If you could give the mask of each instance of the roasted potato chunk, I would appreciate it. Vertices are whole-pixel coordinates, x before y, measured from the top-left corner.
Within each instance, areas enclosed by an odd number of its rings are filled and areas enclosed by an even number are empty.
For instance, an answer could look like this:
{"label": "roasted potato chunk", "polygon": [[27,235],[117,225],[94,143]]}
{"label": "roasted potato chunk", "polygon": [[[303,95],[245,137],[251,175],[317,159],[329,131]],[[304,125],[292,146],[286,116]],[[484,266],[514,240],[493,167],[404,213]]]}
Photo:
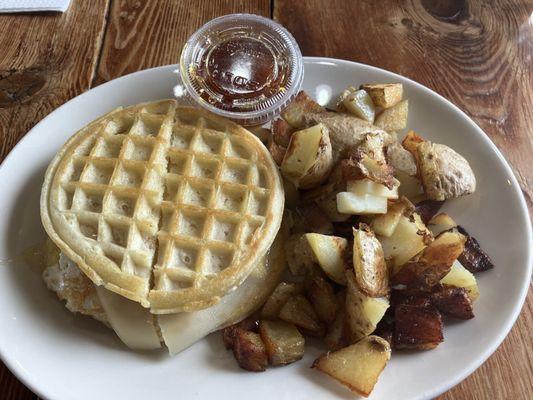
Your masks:
{"label": "roasted potato chunk", "polygon": [[494,266],[490,258],[481,248],[477,240],[473,237],[469,235],[463,227],[458,226],[458,231],[467,237],[465,245],[464,251],[458,258],[462,265],[468,270],[473,273],[484,271],[494,268]]}
{"label": "roasted potato chunk", "polygon": [[349,159],[344,159],[341,161],[342,175],[345,182],[352,181],[366,178],[375,182],[383,184],[389,189],[393,189],[395,181],[394,180],[394,171],[392,167],[385,162],[385,161],[373,158],[369,155],[359,150],[356,150]]}
{"label": "roasted potato chunk", "polygon": [[456,223],[448,214],[444,213],[440,213],[431,218],[431,219],[428,223],[428,228],[432,233],[435,237],[441,233],[457,227]]}
{"label": "roasted potato chunk", "polygon": [[280,310],[284,306],[288,299],[295,295],[302,293],[304,288],[302,284],[298,283],[291,283],[281,282],[276,288],[265,303],[261,309],[259,316],[266,319],[275,319],[279,317]]}
{"label": "roasted potato chunk", "polygon": [[292,135],[280,168],[283,175],[301,189],[308,189],[316,186],[325,181],[328,177],[333,166],[331,145],[327,128],[322,123],[309,128],[295,132]]}
{"label": "roasted potato chunk", "polygon": [[441,313],[447,316],[459,319],[469,319],[474,318],[473,305],[466,289],[462,288],[447,286],[440,286],[432,293],[432,302]]}
{"label": "roasted potato chunk", "polygon": [[358,287],[365,295],[373,297],[378,297],[387,295],[389,291],[389,282],[388,269],[385,260],[383,250],[381,244],[372,231],[366,225],[361,224],[359,229],[353,229],[353,235],[354,239],[353,248],[353,262],[355,274],[355,279]]}
{"label": "roasted potato chunk", "polygon": [[334,352],[329,352],[321,356],[313,363],[313,367],[335,379],[357,394],[367,397],[373,389],[381,373],[390,359],[391,353],[391,349],[389,343],[383,339],[377,336],[368,336],[354,344]]}
{"label": "roasted potato chunk", "polygon": [[467,160],[449,147],[441,144],[437,144],[426,141],[421,143],[416,147],[418,163],[423,186],[428,199],[440,201],[473,193],[476,188],[476,181],[475,176]]}
{"label": "roasted potato chunk", "polygon": [[401,349],[416,349],[425,350],[434,348],[443,341],[442,320],[440,313],[436,309],[407,305],[400,305],[395,308],[394,318],[395,322],[394,340],[394,348]]}
{"label": "roasted potato chunk", "polygon": [[384,297],[370,297],[363,293],[357,286],[354,275],[352,271],[348,271],[346,276],[347,282],[347,287],[345,308],[348,333],[348,337],[352,343],[357,341],[370,334],[375,330],[377,325],[384,315],[389,306],[388,298]]}
{"label": "roasted potato chunk", "polygon": [[424,249],[431,240],[431,234],[427,230],[419,218],[415,212],[409,217],[402,215],[393,233],[390,237],[379,237],[384,253],[386,260],[390,261],[394,268],[395,273],[398,267],[404,264]]}
{"label": "roasted potato chunk", "polygon": [[393,275],[392,280],[393,285],[404,285],[411,289],[417,289],[424,290],[430,288],[438,283],[450,270],[454,262],[463,251],[466,238],[458,232],[445,232],[440,235],[427,247],[424,250],[418,259],[411,261],[400,267],[398,271]]}
{"label": "roasted potato chunk", "polygon": [[334,320],[339,306],[332,286],[326,279],[319,274],[315,274],[306,281],[305,288],[307,297],[313,306],[319,320],[327,324],[331,324]]}
{"label": "roasted potato chunk", "polygon": [[378,107],[385,108],[389,108],[397,104],[402,100],[403,92],[403,85],[400,83],[392,83],[390,84],[363,84],[360,88],[364,90],[368,93],[372,100],[374,104]]}
{"label": "roasted potato chunk", "polygon": [[290,236],[285,245],[285,252],[288,266],[292,274],[296,276],[301,276],[309,274],[311,272],[316,261],[314,254],[305,235],[299,234]]}
{"label": "roasted potato chunk", "polygon": [[337,211],[343,214],[355,215],[376,214],[385,214],[387,211],[387,198],[368,194],[360,195],[350,192],[339,192],[336,197]]}
{"label": "roasted potato chunk", "polygon": [[289,364],[301,359],[304,354],[305,339],[294,325],[284,321],[276,320],[277,321],[261,320],[259,326],[259,331],[262,339],[265,345],[270,363],[275,366]]}
{"label": "roasted potato chunk", "polygon": [[281,146],[285,147],[285,148],[289,146],[290,141],[291,137],[294,132],[294,128],[293,128],[284,120],[279,118],[272,122],[271,127],[271,132],[274,142]]}
{"label": "roasted potato chunk", "polygon": [[413,155],[417,164],[418,164],[418,155],[417,148],[419,144],[425,142],[425,139],[424,139],[411,130],[406,135],[402,142],[402,146]]}
{"label": "roasted potato chunk", "polygon": [[281,145],[280,145],[273,140],[272,136],[270,136],[268,140],[268,142],[267,147],[272,157],[278,166],[281,166],[287,150],[287,148]]}
{"label": "roasted potato chunk", "polygon": [[477,282],[473,274],[465,268],[459,261],[455,261],[447,275],[440,281],[441,284],[446,285],[457,287],[464,288],[466,289],[471,300],[474,301],[479,297],[479,291]]}
{"label": "roasted potato chunk", "polygon": [[247,331],[258,332],[258,321],[248,318],[240,322],[233,325],[227,327],[223,329],[223,341],[226,349],[232,349],[234,344],[235,337],[236,337],[239,331]]}
{"label": "roasted potato chunk", "polygon": [[387,163],[393,167],[395,171],[395,175],[399,171],[400,171],[410,176],[416,176],[417,172],[417,167],[415,159],[413,155],[396,141],[387,146],[386,151],[386,157]]}
{"label": "roasted potato chunk", "polygon": [[444,203],[443,201],[427,200],[423,200],[425,201],[418,202],[415,207],[415,211],[419,214],[421,219],[423,223],[427,225],[430,221],[440,209]]}
{"label": "roasted potato chunk", "polygon": [[246,370],[256,372],[260,372],[265,370],[268,363],[268,358],[265,346],[259,334],[249,331],[240,331],[234,339],[233,352],[235,358],[240,367]]}
{"label": "roasted potato chunk", "polygon": [[282,113],[282,118],[286,121],[293,127],[299,129],[306,127],[305,114],[325,113],[327,111],[307,95],[304,91],[300,91],[295,98]]}
{"label": "roasted potato chunk", "polygon": [[399,201],[389,204],[387,210],[387,214],[379,215],[372,219],[370,226],[373,231],[378,235],[388,237],[392,236],[399,222],[401,216],[405,214],[409,208],[412,210],[412,203],[403,196]]}
{"label": "roasted potato chunk", "polygon": [[348,334],[346,327],[346,317],[344,307],[344,303],[343,306],[337,313],[335,319],[332,324],[329,325],[326,334],[324,338],[324,342],[329,351],[333,351],[338,350],[348,345],[349,345]]}
{"label": "roasted potato chunk", "polygon": [[312,233],[307,233],[305,236],[318,264],[330,279],[340,284],[345,285],[345,271],[347,267],[345,259],[348,248],[348,241],[344,238],[335,236]]}
{"label": "roasted potato chunk", "polygon": [[356,91],[349,92],[342,101],[342,106],[343,104],[345,110],[359,118],[364,120],[370,123],[374,123],[375,113],[375,106],[371,98],[368,93],[364,90],[354,90]]}
{"label": "roasted potato chunk", "polygon": [[382,129],[386,131],[393,131],[405,129],[407,127],[408,111],[408,100],[404,100],[391,107],[385,109],[376,117],[375,122],[375,126]]}
{"label": "roasted potato chunk", "polygon": [[297,295],[290,298],[281,309],[279,314],[279,318],[285,321],[293,324],[299,328],[305,333],[310,335],[319,337],[323,336],[325,332],[325,328],[320,322],[316,313],[309,301],[302,295]]}

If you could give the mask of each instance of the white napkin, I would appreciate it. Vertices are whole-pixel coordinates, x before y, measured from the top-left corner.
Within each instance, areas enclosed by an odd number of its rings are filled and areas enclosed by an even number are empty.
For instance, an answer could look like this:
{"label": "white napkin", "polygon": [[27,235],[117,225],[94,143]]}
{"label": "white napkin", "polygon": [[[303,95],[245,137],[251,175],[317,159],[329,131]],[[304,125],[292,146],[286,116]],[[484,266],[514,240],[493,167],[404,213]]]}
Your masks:
{"label": "white napkin", "polygon": [[49,11],[57,11],[62,12],[66,11],[69,6],[70,0],[0,0],[0,13],[11,13],[26,12]]}

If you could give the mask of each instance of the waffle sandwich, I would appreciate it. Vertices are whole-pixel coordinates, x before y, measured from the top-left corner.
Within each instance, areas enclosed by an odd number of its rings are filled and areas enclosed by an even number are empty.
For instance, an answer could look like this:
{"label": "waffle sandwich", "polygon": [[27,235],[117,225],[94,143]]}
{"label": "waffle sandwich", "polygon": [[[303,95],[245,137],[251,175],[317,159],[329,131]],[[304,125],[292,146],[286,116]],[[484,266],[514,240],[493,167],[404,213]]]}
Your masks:
{"label": "waffle sandwich", "polygon": [[254,135],[236,124],[198,109],[178,106],[173,99],[141,104],[115,110],[91,123],[74,135],[60,150],[47,169],[41,196],[41,216],[46,232],[63,253],[95,284],[148,308],[155,314],[167,314],[204,309],[212,306],[245,281],[271,246],[280,226],[283,210],[284,196],[278,169],[268,151]]}

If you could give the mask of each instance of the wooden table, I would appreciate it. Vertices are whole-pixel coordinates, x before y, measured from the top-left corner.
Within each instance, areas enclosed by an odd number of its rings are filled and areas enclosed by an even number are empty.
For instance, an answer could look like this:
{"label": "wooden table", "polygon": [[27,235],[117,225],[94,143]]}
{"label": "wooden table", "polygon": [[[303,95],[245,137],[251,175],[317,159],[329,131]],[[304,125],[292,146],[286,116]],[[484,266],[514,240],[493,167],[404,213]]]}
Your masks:
{"label": "wooden table", "polygon": [[[96,85],[137,70],[178,62],[182,45],[189,35],[206,21],[221,15],[238,12],[254,13],[274,18],[288,28],[298,41],[304,55],[333,57],[362,62],[393,71],[415,80],[443,95],[469,114],[491,138],[510,162],[519,181],[531,212],[533,208],[532,170],[533,136],[533,2],[516,0],[255,0],[74,0],[65,14],[0,15],[0,158],[4,158],[10,150],[37,122],[66,101]],[[533,399],[533,297],[531,289],[526,304],[514,328],[499,349],[474,374],[438,399]],[[6,400],[37,399],[35,395],[26,388],[0,363],[0,398]]]}

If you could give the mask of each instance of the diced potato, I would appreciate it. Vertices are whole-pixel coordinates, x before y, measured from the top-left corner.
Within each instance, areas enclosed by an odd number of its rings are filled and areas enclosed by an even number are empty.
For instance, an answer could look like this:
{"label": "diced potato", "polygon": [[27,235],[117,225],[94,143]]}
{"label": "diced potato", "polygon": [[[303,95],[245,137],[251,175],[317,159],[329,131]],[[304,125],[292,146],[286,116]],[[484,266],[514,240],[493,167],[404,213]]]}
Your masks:
{"label": "diced potato", "polygon": [[258,321],[253,319],[247,318],[235,324],[229,326],[223,329],[223,341],[226,349],[232,349],[234,345],[235,338],[236,338],[240,331],[248,331],[257,332],[258,326]]}
{"label": "diced potato", "polygon": [[414,156],[418,164],[417,153],[417,148],[419,144],[425,142],[425,139],[418,135],[413,131],[411,129],[406,135],[402,142],[402,146]]}
{"label": "diced potato", "polygon": [[386,151],[386,157],[387,163],[391,165],[394,169],[396,175],[397,172],[402,172],[410,176],[417,176],[417,167],[415,159],[413,155],[408,151],[398,142],[394,142],[387,146]]}
{"label": "diced potato", "polygon": [[387,211],[387,199],[384,197],[376,196],[368,194],[362,195],[357,195],[351,192],[339,192],[336,197],[337,203],[337,211],[343,214],[359,215],[366,214],[385,214]]}
{"label": "diced potato", "polygon": [[404,100],[389,108],[384,109],[376,118],[374,124],[378,127],[387,131],[393,131],[405,129],[407,127],[408,111],[408,100]]}
{"label": "diced potato", "polygon": [[434,236],[436,236],[443,232],[457,227],[457,223],[446,213],[440,213],[436,215],[429,221],[427,226]]}
{"label": "diced potato", "polygon": [[472,301],[468,295],[468,291],[464,288],[448,286],[442,286],[432,293],[432,302],[439,311],[443,314],[450,317],[466,320],[474,317]]}
{"label": "diced potato", "polygon": [[424,249],[426,245],[428,235],[427,230],[421,230],[420,222],[418,224],[414,217],[411,219],[402,215],[393,233],[390,237],[379,236],[384,253],[386,259],[391,261],[395,269],[408,261]]}
{"label": "diced potato", "polygon": [[261,318],[270,319],[274,319],[279,317],[279,313],[282,307],[284,306],[288,299],[295,295],[299,294],[303,292],[303,285],[299,283],[291,283],[281,282],[270,296],[261,309],[259,314]]}
{"label": "diced potato", "polygon": [[425,290],[434,286],[450,271],[452,265],[457,258],[463,251],[466,238],[458,232],[444,232],[425,248],[418,260],[409,262],[399,267],[391,279],[394,285],[402,284],[412,289],[416,289]]}
{"label": "diced potato", "polygon": [[395,230],[401,217],[412,204],[405,198],[403,198],[398,201],[388,205],[387,214],[379,215],[372,219],[370,226],[375,233],[382,236],[387,237],[391,236]]}
{"label": "diced potato", "polygon": [[291,126],[298,129],[304,127],[305,123],[305,115],[310,114],[318,114],[326,112],[326,110],[316,102],[308,96],[306,92],[300,91],[295,98],[283,111],[281,115]]}
{"label": "diced potato", "polygon": [[312,250],[305,236],[301,234],[295,234],[288,238],[285,244],[285,252],[287,260],[287,263],[292,274],[296,276],[308,275],[311,272],[316,261]]}
{"label": "diced potato", "polygon": [[281,309],[279,314],[279,318],[285,321],[293,324],[302,329],[306,333],[313,336],[323,336],[325,332],[324,327],[320,322],[317,315],[309,301],[302,295],[297,295],[290,298]]}
{"label": "diced potato", "polygon": [[286,322],[278,320],[274,321],[262,320],[259,325],[259,331],[262,339],[265,345],[269,360],[271,365],[283,365],[291,363],[301,359],[304,354],[305,339],[294,325]]}
{"label": "diced potato", "polygon": [[354,344],[334,352],[329,352],[321,356],[314,362],[312,367],[317,369],[335,379],[357,394],[367,397],[372,391],[381,373],[390,359],[391,353],[391,349],[389,343],[385,340],[377,336],[368,336]]}
{"label": "diced potato", "polygon": [[311,303],[320,321],[321,321],[327,324],[331,324],[335,318],[339,306],[333,288],[326,278],[318,274],[315,274],[306,281],[305,288],[307,297]]}
{"label": "diced potato", "polygon": [[396,179],[400,182],[399,191],[399,196],[404,196],[414,203],[416,203],[426,198],[425,197],[424,191],[420,180],[415,176],[411,176],[401,171],[395,171],[394,175]]}
{"label": "diced potato", "polygon": [[446,285],[457,287],[464,288],[466,289],[471,300],[474,301],[479,297],[479,291],[478,287],[477,282],[474,275],[463,266],[459,261],[455,261],[447,275],[440,281],[441,284]]}
{"label": "diced potato", "polygon": [[349,93],[344,99],[342,103],[346,110],[350,113],[368,122],[373,123],[375,115],[375,107],[369,94],[364,90],[356,90],[356,91]]}
{"label": "diced potato", "polygon": [[362,224],[359,229],[353,229],[353,235],[354,239],[353,248],[353,262],[356,282],[359,289],[365,294],[372,297],[386,296],[389,291],[389,282],[388,269],[385,260],[381,244],[372,231]]}
{"label": "diced potato", "polygon": [[329,278],[338,283],[344,285],[346,284],[345,275],[346,264],[345,259],[348,246],[348,242],[345,238],[311,233],[305,235],[318,263]]}
{"label": "diced potato", "polygon": [[400,182],[394,178],[393,188],[391,190],[384,185],[373,181],[369,179],[361,179],[347,182],[347,191],[360,195],[370,194],[375,196],[384,197],[388,199],[398,199],[398,187],[400,186]]}
{"label": "diced potato", "polygon": [[462,226],[457,226],[458,231],[467,237],[464,252],[460,255],[459,260],[466,269],[473,273],[485,271],[494,268],[492,261],[488,255],[484,252],[479,243],[474,237],[468,234]]}
{"label": "diced potato", "polygon": [[378,107],[386,108],[390,108],[398,103],[402,100],[403,92],[403,85],[400,83],[394,83],[390,84],[367,84],[361,85],[361,89],[365,90],[369,94],[372,99],[373,103]]}
{"label": "diced potato", "polygon": [[234,338],[232,350],[235,358],[240,367],[249,371],[258,372],[264,371],[268,363],[268,358],[266,348],[259,334],[249,331],[239,330]]}
{"label": "diced potato", "polygon": [[294,130],[285,120],[279,118],[271,123],[271,132],[274,142],[286,148],[290,144],[290,139]]}
{"label": "diced potato", "polygon": [[333,351],[341,349],[349,344],[348,337],[347,338],[348,333],[346,327],[346,317],[343,302],[342,308],[338,311],[334,321],[328,327],[326,335],[324,338],[324,342],[329,350]]}
{"label": "diced potato", "polygon": [[389,306],[389,300],[385,297],[371,297],[364,294],[357,286],[354,275],[352,271],[348,271],[346,276],[347,280],[347,288],[345,308],[349,339],[352,343],[357,341],[370,334],[375,330],[377,325],[384,315]]}
{"label": "diced potato", "polygon": [[442,201],[450,198],[454,198],[473,193],[476,188],[476,178],[467,160],[462,156],[446,145],[433,143],[426,141],[416,146],[419,171],[425,192],[429,200],[438,200]]}
{"label": "diced potato", "polygon": [[397,349],[413,349],[426,350],[434,348],[443,341],[443,327],[441,315],[436,309],[429,307],[421,307],[409,305],[400,305],[395,308],[394,317],[395,324],[394,333],[394,347]]}
{"label": "diced potato", "polygon": [[342,171],[342,177],[345,182],[367,178],[377,183],[381,183],[390,189],[394,188],[394,171],[392,167],[386,163],[386,161],[380,157],[370,156],[359,149],[348,159],[343,159],[340,164]]}
{"label": "diced potato", "polygon": [[318,185],[327,179],[333,165],[331,145],[327,128],[322,123],[309,128],[295,132],[292,135],[280,168],[283,176],[295,184],[299,188],[308,189]]}

